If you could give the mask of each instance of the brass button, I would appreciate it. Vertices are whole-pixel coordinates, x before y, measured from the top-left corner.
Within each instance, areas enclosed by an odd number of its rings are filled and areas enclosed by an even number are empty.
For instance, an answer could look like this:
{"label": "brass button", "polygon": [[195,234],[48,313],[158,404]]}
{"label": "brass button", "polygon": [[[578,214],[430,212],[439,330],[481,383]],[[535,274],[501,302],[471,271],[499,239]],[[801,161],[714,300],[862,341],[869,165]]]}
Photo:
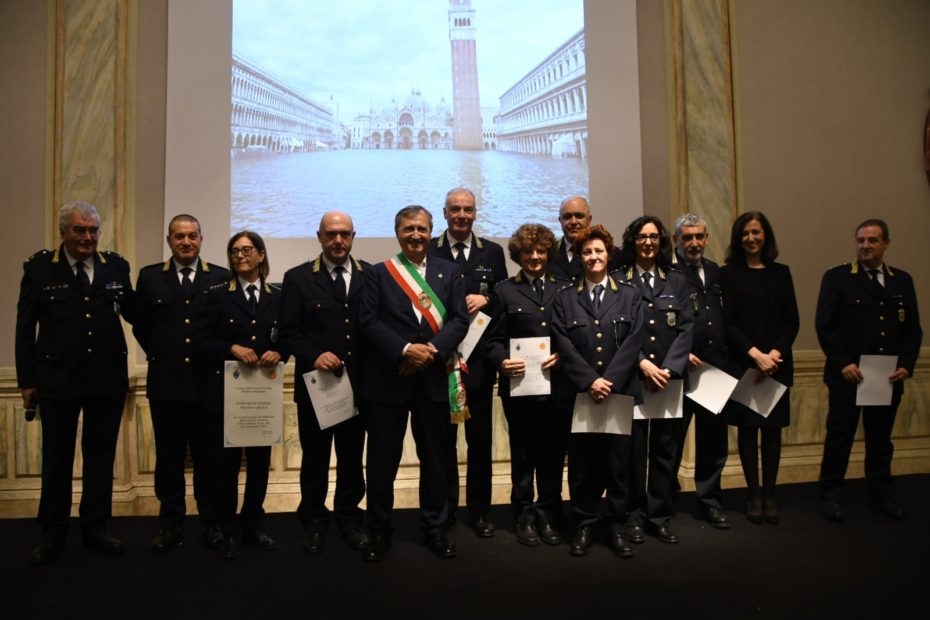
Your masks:
{"label": "brass button", "polygon": [[648,305],[648,309],[649,307],[650,309],[654,307],[654,304],[650,302]]}
{"label": "brass button", "polygon": [[710,322],[709,320],[707,323],[708,326],[711,326],[712,324],[711,320]]}
{"label": "brass button", "polygon": [[192,360],[188,357],[185,357],[184,360],[185,363],[190,363],[191,361]]}
{"label": "brass button", "polygon": [[598,332],[595,336],[597,337],[595,338],[601,339],[603,337],[602,334],[603,333]]}
{"label": "brass button", "polygon": [[540,327],[547,327],[547,323],[546,321],[542,321],[540,325],[542,326]]}
{"label": "brass button", "polygon": [[879,319],[880,321],[884,321],[885,319],[885,317],[884,316],[880,316]]}
{"label": "brass button", "polygon": [[253,343],[254,342],[257,340],[257,337],[254,335],[250,337],[250,339]]}
{"label": "brass button", "polygon": [[90,313],[86,313],[88,314],[85,314],[85,318],[88,319],[92,318]]}
{"label": "brass button", "polygon": [[882,352],[884,352],[884,348],[882,347],[880,347],[879,351]]}
{"label": "brass button", "polygon": [[594,322],[595,325],[600,325],[600,322],[597,318]]}
{"label": "brass button", "polygon": [[598,367],[602,367],[604,364],[604,362],[600,360],[596,362]]}
{"label": "brass button", "polygon": [[92,336],[93,334],[93,332],[92,331],[88,331],[87,334],[87,336]]}
{"label": "brass button", "polygon": [[87,352],[90,353],[94,352],[93,351],[93,349],[91,348],[87,348]]}
{"label": "brass button", "polygon": [[256,320],[254,319],[251,320],[251,325],[256,325]]}
{"label": "brass button", "polygon": [[89,302],[90,301],[90,297],[89,296],[85,296],[84,299],[85,302]]}
{"label": "brass button", "polygon": [[601,346],[597,346],[599,347],[596,347],[596,352],[600,353],[603,352],[603,348]]}
{"label": "brass button", "polygon": [[345,324],[350,324],[350,319],[346,318],[348,319],[345,319]]}
{"label": "brass button", "polygon": [[885,335],[887,334],[883,331],[879,334],[883,337],[887,336]]}
{"label": "brass button", "polygon": [[189,338],[185,338],[185,342],[186,344],[190,344],[191,343],[191,339]]}
{"label": "brass button", "polygon": [[649,355],[650,360],[651,359],[655,359],[655,354],[651,353]]}
{"label": "brass button", "polygon": [[539,309],[541,312],[545,311],[545,307],[541,306],[540,305]]}
{"label": "brass button", "polygon": [[185,318],[184,323],[188,325],[191,324],[191,320],[189,318]]}
{"label": "brass button", "polygon": [[655,336],[651,336],[650,339],[651,342],[655,342],[656,341],[656,337]]}
{"label": "brass button", "polygon": [[654,319],[650,319],[649,322],[650,326],[651,325],[655,324],[655,320]]}
{"label": "brass button", "polygon": [[230,324],[233,324],[234,323],[234,319],[230,318],[229,321]]}
{"label": "brass button", "polygon": [[351,335],[349,334],[347,334],[346,337],[347,340],[351,340]]}
{"label": "brass button", "polygon": [[191,300],[187,299],[186,301],[185,299],[185,304],[190,306]]}

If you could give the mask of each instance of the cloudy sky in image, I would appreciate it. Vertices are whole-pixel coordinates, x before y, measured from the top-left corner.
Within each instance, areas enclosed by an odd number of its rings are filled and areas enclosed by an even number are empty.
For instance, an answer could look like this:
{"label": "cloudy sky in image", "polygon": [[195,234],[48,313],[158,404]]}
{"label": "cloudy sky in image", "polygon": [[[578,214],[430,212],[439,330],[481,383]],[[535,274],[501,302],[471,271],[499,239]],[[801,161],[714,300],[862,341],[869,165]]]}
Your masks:
{"label": "cloudy sky in image", "polygon": [[[253,62],[304,95],[322,103],[332,96],[340,106],[341,122],[348,123],[355,114],[367,113],[370,103],[378,110],[393,98],[403,102],[414,88],[419,88],[428,104],[436,104],[443,96],[451,108],[451,56],[448,29],[449,0],[234,0],[233,51]],[[479,86],[482,106],[498,105],[500,95],[583,27],[583,0],[471,0],[476,13]]]}

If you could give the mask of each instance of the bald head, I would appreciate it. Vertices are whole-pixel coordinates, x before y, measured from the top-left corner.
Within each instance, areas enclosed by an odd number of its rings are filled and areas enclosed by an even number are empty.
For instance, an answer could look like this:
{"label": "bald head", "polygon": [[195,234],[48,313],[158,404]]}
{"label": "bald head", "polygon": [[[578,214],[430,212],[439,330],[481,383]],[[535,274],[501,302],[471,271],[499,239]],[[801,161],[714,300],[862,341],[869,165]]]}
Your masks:
{"label": "bald head", "polygon": [[346,213],[339,211],[329,211],[322,216],[317,234],[324,256],[330,261],[336,264],[343,264],[348,258],[351,251],[355,233],[352,218]]}
{"label": "bald head", "polygon": [[567,241],[573,243],[578,234],[583,230],[590,226],[592,218],[589,204],[586,198],[579,196],[572,196],[562,201],[559,212],[559,219],[563,233]]}

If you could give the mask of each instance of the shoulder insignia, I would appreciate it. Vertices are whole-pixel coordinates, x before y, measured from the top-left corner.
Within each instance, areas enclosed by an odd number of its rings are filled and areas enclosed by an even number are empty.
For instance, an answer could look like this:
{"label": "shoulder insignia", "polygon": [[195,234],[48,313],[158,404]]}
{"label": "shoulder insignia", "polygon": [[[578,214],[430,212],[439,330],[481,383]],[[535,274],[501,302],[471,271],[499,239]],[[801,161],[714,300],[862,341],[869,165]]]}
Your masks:
{"label": "shoulder insignia", "polygon": [[[859,268],[858,270],[859,265],[858,261],[853,261],[851,264],[850,273],[853,274],[857,274],[859,270]],[[846,263],[849,264],[851,263]]]}
{"label": "shoulder insignia", "polygon": [[886,275],[890,276],[891,277],[895,277],[895,274],[890,266],[886,265]]}
{"label": "shoulder insignia", "polygon": [[618,285],[615,279],[611,277],[608,275],[607,279],[611,290],[615,292],[618,291]]}
{"label": "shoulder insignia", "polygon": [[444,231],[443,233],[439,235],[436,239],[436,246],[437,248],[441,248],[444,246],[446,237],[446,232]]}
{"label": "shoulder insignia", "polygon": [[656,268],[658,275],[662,280],[666,280],[666,272],[662,268],[657,266]]}
{"label": "shoulder insignia", "polygon": [[321,268],[322,262],[321,258],[322,254],[318,256],[312,262],[313,265],[312,270],[313,274],[319,273]]}
{"label": "shoulder insignia", "polygon": [[280,289],[277,287],[273,287],[270,283],[266,282],[263,281],[263,288],[264,292],[271,294],[272,292],[272,288],[274,288],[279,291]]}
{"label": "shoulder insignia", "polygon": [[230,280],[228,284],[228,290],[229,292],[233,292],[237,290],[237,280],[235,277],[231,279]]}
{"label": "shoulder insignia", "polygon": [[364,268],[362,262],[355,258],[350,256],[350,260],[352,260],[353,265],[356,270],[359,271],[363,271]]}
{"label": "shoulder insignia", "polygon": [[163,272],[167,272],[170,270],[171,264],[171,260],[169,257],[164,263],[162,269]]}
{"label": "shoulder insignia", "polygon": [[523,282],[524,281],[523,272],[521,268],[513,278],[513,281],[518,284]]}
{"label": "shoulder insignia", "polygon": [[[53,252],[46,249],[43,249],[33,254],[26,259],[23,263],[27,263],[39,257],[47,255]],[[57,249],[53,254],[56,263],[57,261]]]}
{"label": "shoulder insignia", "polygon": [[585,279],[583,278],[579,278],[579,280],[577,284],[577,292],[581,294],[584,290],[585,284]]}
{"label": "shoulder insignia", "polygon": [[60,259],[60,253],[59,249],[55,249],[57,250],[54,250],[51,262],[54,264],[58,263]]}
{"label": "shoulder insignia", "polygon": [[210,264],[205,261],[200,261],[201,263],[203,272],[208,273],[210,272]]}
{"label": "shoulder insignia", "polygon": [[477,248],[479,249],[483,249],[483,244],[482,239],[473,234],[472,233],[472,237]]}

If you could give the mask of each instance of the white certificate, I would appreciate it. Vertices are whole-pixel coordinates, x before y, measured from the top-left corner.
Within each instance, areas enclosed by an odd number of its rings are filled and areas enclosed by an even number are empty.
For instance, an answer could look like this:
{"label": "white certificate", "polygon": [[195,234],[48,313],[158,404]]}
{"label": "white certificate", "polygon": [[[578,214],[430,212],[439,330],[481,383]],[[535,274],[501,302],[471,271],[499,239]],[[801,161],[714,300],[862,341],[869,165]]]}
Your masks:
{"label": "white certificate", "polygon": [[357,415],[358,411],[354,402],[354,395],[348,374],[345,370],[338,376],[328,371],[315,370],[302,374],[321,430],[334,426]]}
{"label": "white certificate", "polygon": [[642,385],[642,391],[644,402],[634,408],[634,419],[667,419],[682,418],[682,402],[683,380],[669,380],[666,387],[657,391],[653,391]]}
{"label": "white certificate", "polygon": [[602,403],[595,403],[587,392],[583,392],[576,395],[573,411],[571,433],[604,433],[626,435],[631,435],[634,401],[630,396],[611,394]]}
{"label": "white certificate", "polygon": [[224,379],[224,447],[268,446],[282,443],[283,433],[283,380],[284,376],[283,363],[264,368],[250,367],[237,361],[226,361]]}
{"label": "white certificate", "polygon": [[762,382],[756,383],[759,372],[756,368],[748,368],[739,381],[731,396],[731,399],[748,407],[763,417],[767,417],[786,391],[788,387],[766,375]]}
{"label": "white certificate", "polygon": [[869,355],[861,355],[859,363],[859,367],[864,379],[858,384],[856,398],[856,406],[888,406],[892,403],[893,385],[889,380],[889,376],[897,369],[897,356]]}
{"label": "white certificate", "polygon": [[470,317],[469,327],[465,337],[460,343],[458,349],[463,358],[467,361],[471,355],[484,332],[487,328],[490,321],[490,316],[480,311]]}
{"label": "white certificate", "polygon": [[738,383],[737,379],[707,362],[703,362],[700,367],[688,370],[690,387],[687,396],[696,403],[715,414],[720,413]]}
{"label": "white certificate", "polygon": [[521,396],[546,395],[551,394],[551,386],[549,369],[543,370],[541,365],[551,354],[550,337],[545,337],[511,339],[509,357],[513,359],[522,359],[525,364],[525,372],[523,376],[510,378],[510,396],[515,397]]}

